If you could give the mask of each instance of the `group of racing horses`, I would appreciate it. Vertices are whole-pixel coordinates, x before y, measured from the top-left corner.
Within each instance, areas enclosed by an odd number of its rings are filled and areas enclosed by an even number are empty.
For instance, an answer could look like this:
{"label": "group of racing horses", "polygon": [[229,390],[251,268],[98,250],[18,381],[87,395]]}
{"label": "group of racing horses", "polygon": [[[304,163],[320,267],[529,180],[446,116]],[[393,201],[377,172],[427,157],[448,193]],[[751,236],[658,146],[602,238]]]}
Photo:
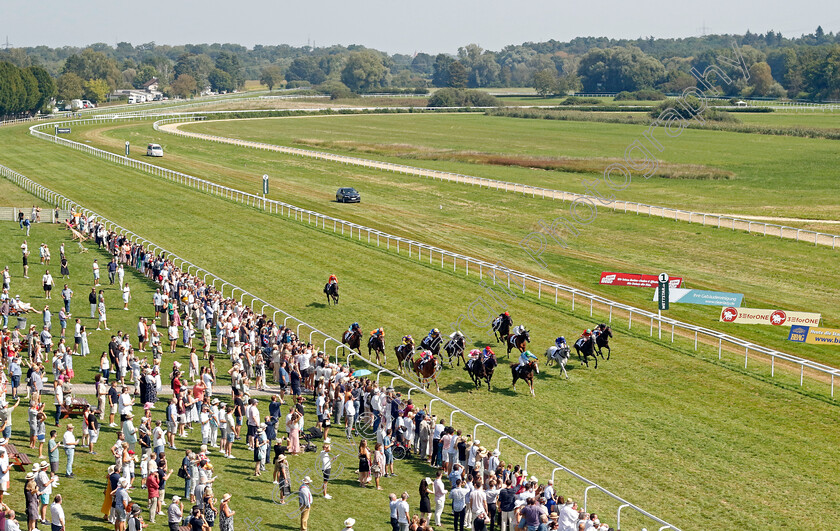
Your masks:
{"label": "group of racing horses", "polygon": [[[453,332],[445,342],[439,331],[435,327],[419,344],[420,355],[415,357],[416,347],[412,336],[404,336],[401,344],[394,347],[398,368],[402,374],[407,367],[414,372],[424,387],[432,380],[439,391],[439,387],[436,377],[441,365],[439,360],[441,347],[448,357],[449,367],[460,366],[461,360],[477,389],[485,382],[491,390],[491,380],[498,364],[495,353],[489,346],[469,351],[469,359],[465,356],[466,338],[460,331]],[[505,345],[507,358],[515,348],[520,354],[519,362],[510,364],[514,392],[517,380],[523,380],[528,384],[531,395],[535,395],[533,386],[534,374],[539,372],[538,358],[529,352],[530,331],[521,325],[513,327],[513,321],[507,311],[493,320],[492,327],[497,342]],[[589,367],[589,358],[593,358],[597,369],[599,354],[602,359],[610,359],[609,340],[612,336],[611,327],[601,324],[591,330],[586,330],[572,345],[582,363]],[[546,351],[547,365],[557,363],[562,369],[564,376],[568,379],[565,366],[570,357],[570,349],[565,343],[565,339],[561,337]],[[375,353],[377,364],[384,365],[388,362],[385,350],[384,331],[380,328],[371,332],[367,345],[370,360]],[[342,342],[362,356],[362,331],[359,323],[353,323],[342,336]],[[603,357],[603,349],[607,349],[607,358]]]}

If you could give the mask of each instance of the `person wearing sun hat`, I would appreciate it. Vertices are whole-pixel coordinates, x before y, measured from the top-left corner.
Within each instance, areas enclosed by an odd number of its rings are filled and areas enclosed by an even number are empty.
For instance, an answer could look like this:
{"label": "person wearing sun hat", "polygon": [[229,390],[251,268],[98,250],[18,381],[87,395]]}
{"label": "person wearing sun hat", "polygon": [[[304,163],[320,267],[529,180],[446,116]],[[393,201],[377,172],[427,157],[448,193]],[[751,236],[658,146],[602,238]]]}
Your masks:
{"label": "person wearing sun hat", "polygon": [[355,519],[351,518],[347,518],[344,522],[344,527],[341,531],[353,531],[353,527],[355,524]]}
{"label": "person wearing sun hat", "polygon": [[232,496],[230,493],[225,493],[222,498],[220,503],[219,514],[220,531],[234,531],[233,517],[236,512],[230,508],[229,502]]}

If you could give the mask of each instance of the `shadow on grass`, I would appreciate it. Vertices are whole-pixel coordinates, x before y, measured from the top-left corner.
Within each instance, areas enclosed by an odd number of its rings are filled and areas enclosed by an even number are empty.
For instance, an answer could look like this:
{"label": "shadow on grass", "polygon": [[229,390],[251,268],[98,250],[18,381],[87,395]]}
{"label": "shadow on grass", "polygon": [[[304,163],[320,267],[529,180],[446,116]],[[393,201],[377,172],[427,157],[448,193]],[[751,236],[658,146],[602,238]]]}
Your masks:
{"label": "shadow on grass", "polygon": [[314,302],[310,302],[307,306],[309,308],[324,308],[328,307],[327,304]]}

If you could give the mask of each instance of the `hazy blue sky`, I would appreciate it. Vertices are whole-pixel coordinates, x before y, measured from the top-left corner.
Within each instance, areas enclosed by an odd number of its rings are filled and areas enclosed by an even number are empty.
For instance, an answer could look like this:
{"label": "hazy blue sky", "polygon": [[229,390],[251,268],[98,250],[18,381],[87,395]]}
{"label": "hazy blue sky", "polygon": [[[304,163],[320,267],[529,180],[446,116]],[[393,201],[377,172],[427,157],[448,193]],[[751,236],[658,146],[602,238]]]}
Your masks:
{"label": "hazy blue sky", "polygon": [[826,32],[840,30],[840,10],[836,0],[767,0],[761,3],[741,0],[711,0],[695,3],[658,0],[561,2],[550,0],[366,0],[359,2],[336,0],[303,0],[296,2],[269,0],[200,1],[186,0],[155,1],[79,0],[0,0],[0,43],[7,38],[14,46],[56,46],[125,41],[137,44],[153,41],[159,44],[234,42],[250,47],[256,44],[306,44],[309,39],[319,46],[334,44],[360,44],[392,53],[455,52],[460,45],[475,42],[487,49],[498,49],[507,44],[553,39],[565,41],[577,36],[603,36],[633,38],[641,36],[680,37],[699,35],[704,23],[712,33],[742,33],[748,29],[758,34],[773,29],[789,37],[812,32],[820,23]]}

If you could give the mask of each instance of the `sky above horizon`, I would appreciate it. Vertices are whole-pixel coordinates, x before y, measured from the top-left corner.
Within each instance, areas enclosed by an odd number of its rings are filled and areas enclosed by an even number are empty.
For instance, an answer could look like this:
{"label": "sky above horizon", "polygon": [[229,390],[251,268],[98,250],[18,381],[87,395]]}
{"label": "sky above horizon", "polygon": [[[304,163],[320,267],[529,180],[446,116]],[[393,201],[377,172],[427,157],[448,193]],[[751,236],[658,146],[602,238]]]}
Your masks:
{"label": "sky above horizon", "polygon": [[584,4],[539,0],[502,1],[498,0],[422,1],[367,0],[361,3],[321,0],[294,3],[265,0],[242,0],[232,3],[218,0],[126,3],[101,0],[56,1],[0,0],[0,45],[7,40],[14,46],[83,46],[102,41],[110,45],[123,41],[136,45],[153,41],[158,44],[235,43],[251,47],[256,44],[301,46],[308,44],[318,46],[359,44],[391,53],[455,53],[458,47],[474,42],[486,49],[498,50],[507,45],[550,40],[567,41],[578,36],[602,36],[617,38],[698,36],[704,33],[728,34],[763,33],[771,29],[791,38],[810,33],[820,24],[826,33],[840,31],[840,11],[835,0],[808,0],[796,3],[768,0],[757,9],[754,2],[711,0],[703,3],[701,11],[662,0],[643,0],[631,3],[614,0],[596,0]]}

